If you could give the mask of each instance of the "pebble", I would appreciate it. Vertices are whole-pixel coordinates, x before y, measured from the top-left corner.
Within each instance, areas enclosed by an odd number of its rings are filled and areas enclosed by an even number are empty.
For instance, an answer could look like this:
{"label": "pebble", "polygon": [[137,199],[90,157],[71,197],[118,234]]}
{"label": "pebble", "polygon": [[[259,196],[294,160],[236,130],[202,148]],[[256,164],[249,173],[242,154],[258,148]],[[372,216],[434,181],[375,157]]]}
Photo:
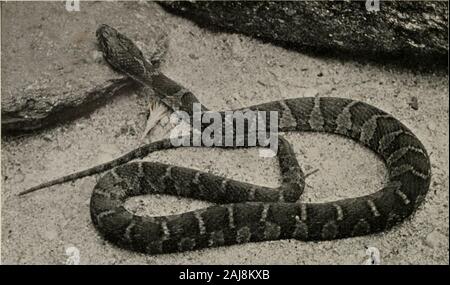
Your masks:
{"label": "pebble", "polygon": [[135,127],[135,123],[132,121],[128,121],[123,125],[121,126],[119,131],[116,133],[115,137],[118,137],[122,135],[126,135],[128,134],[133,136],[136,135]]}
{"label": "pebble", "polygon": [[427,126],[429,130],[434,131],[436,130],[436,124],[432,121],[428,123]]}
{"label": "pebble", "polygon": [[190,53],[189,56],[191,59],[197,60],[199,57],[196,55],[192,53]]}
{"label": "pebble", "polygon": [[81,123],[77,123],[76,126],[81,130],[82,130],[87,126],[85,124]]}
{"label": "pebble", "polygon": [[257,80],[257,83],[265,87],[267,86],[263,81]]}
{"label": "pebble", "polygon": [[53,140],[51,135],[47,134],[43,136],[43,138],[46,142],[47,141],[51,142]]}
{"label": "pebble", "polygon": [[93,60],[97,63],[101,63],[103,60],[103,53],[97,50],[94,50],[91,55]]}
{"label": "pebble", "polygon": [[436,230],[433,230],[432,232],[428,234],[424,241],[424,243],[428,246],[432,248],[437,248],[443,246],[444,242],[445,239],[446,241],[446,237],[442,234]]}
{"label": "pebble", "polygon": [[145,53],[145,51],[146,51],[148,47],[141,41],[135,41],[136,46]]}
{"label": "pebble", "polygon": [[292,16],[297,13],[296,10],[292,9],[289,9],[285,10],[286,15],[291,16]]}
{"label": "pebble", "polygon": [[410,102],[408,103],[412,109],[417,110],[418,110],[419,106],[417,97],[414,96],[410,98]]}
{"label": "pebble", "polygon": [[135,13],[135,17],[142,20],[142,19],[146,18],[144,16],[138,13]]}
{"label": "pebble", "polygon": [[25,176],[21,170],[19,169],[16,175],[15,174],[15,179],[16,183],[20,183],[24,181],[25,177]]}

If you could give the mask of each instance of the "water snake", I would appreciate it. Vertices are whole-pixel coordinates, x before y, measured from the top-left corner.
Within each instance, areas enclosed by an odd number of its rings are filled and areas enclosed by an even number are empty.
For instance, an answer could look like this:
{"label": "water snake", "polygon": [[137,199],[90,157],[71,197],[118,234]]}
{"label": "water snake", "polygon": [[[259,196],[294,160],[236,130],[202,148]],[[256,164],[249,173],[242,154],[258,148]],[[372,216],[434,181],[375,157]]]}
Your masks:
{"label": "water snake", "polygon": [[[281,186],[275,189],[232,180],[195,170],[156,162],[128,162],[158,150],[174,148],[169,139],[160,140],[140,147],[110,162],[48,182],[26,190],[22,194],[108,170],[95,186],[90,203],[92,221],[104,238],[121,247],[151,254],[176,252],[249,242],[283,239],[314,240],[329,240],[364,235],[384,231],[399,223],[412,214],[422,202],[429,188],[431,174],[429,157],[423,145],[411,131],[394,117],[366,103],[347,99],[331,97],[310,97],[275,101],[245,108],[260,111],[277,111],[279,116],[278,130],[282,132],[327,132],[351,138],[375,152],[384,160],[388,171],[388,179],[383,188],[373,194],[325,203],[301,203],[297,201],[304,189],[304,177],[290,144],[283,137],[279,138],[278,156],[282,180]],[[192,116],[192,103],[200,103],[192,93],[163,74],[151,65],[131,40],[107,25],[101,25],[97,31],[97,40],[106,60],[114,69],[128,76],[143,85],[153,88],[161,101],[174,109],[182,110]],[[132,196],[161,193],[211,201],[215,206],[175,215],[152,217],[135,215],[124,207],[124,202]],[[209,110],[202,105],[202,111]]]}

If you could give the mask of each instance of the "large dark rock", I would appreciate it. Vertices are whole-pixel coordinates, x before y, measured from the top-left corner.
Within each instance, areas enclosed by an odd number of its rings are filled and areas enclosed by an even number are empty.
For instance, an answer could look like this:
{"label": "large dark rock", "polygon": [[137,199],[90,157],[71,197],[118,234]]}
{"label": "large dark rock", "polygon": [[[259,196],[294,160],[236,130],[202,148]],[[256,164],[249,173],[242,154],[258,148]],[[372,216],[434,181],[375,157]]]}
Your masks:
{"label": "large dark rock", "polygon": [[2,3],[2,79],[1,116],[2,134],[36,130],[85,115],[116,96],[122,88],[134,86],[133,82],[114,72],[104,61],[101,53],[97,51],[95,31],[102,22],[113,26],[137,42],[147,56],[156,60],[163,55],[167,44],[164,32],[159,28],[162,19],[157,12],[158,7],[155,3],[99,2],[81,2],[80,11],[67,11],[64,2],[14,2]]}
{"label": "large dark rock", "polygon": [[205,27],[237,32],[309,51],[335,52],[339,51],[340,55],[345,54],[358,55],[360,59],[367,57],[374,59],[404,59],[409,62],[413,61],[420,64],[447,65],[448,43],[448,1],[382,1],[378,12],[367,12],[365,1],[346,2],[336,1],[327,2],[323,1],[283,1],[279,2],[263,1],[259,2],[251,1],[192,1],[190,2],[161,2],[160,4],[168,10],[186,17]]}

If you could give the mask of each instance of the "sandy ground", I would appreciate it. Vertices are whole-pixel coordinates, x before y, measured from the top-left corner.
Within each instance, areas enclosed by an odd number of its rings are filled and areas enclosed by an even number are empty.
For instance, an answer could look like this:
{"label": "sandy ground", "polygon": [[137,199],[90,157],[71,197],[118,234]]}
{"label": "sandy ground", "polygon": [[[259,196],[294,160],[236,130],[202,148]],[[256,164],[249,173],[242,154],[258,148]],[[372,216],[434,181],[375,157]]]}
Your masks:
{"label": "sandy ground", "polygon": [[[151,3],[138,8],[154,14],[147,23],[157,23],[169,36],[169,48],[161,71],[193,91],[201,101],[212,110],[232,109],[274,100],[324,94],[360,100],[370,103],[392,114],[412,129],[424,144],[431,157],[433,177],[430,190],[425,202],[413,217],[389,232],[356,238],[323,242],[305,242],[290,240],[254,243],[175,254],[151,256],[123,250],[104,241],[95,230],[89,217],[89,199],[97,177],[88,177],[75,182],[53,187],[23,198],[15,196],[19,191],[34,185],[111,159],[136,147],[145,122],[145,98],[136,93],[118,97],[89,116],[36,134],[13,138],[2,137],[2,264],[62,264],[66,259],[65,249],[73,245],[79,249],[82,264],[360,264],[366,259],[364,245],[375,246],[381,251],[382,264],[449,264],[448,169],[449,163],[448,80],[446,75],[420,74],[410,71],[335,59],[324,59],[307,56],[236,34],[212,33],[201,29],[190,22],[166,13],[157,4]],[[289,133],[285,135],[293,145],[305,173],[319,170],[307,178],[307,187],[300,201],[323,202],[375,192],[382,184],[386,171],[384,165],[373,153],[349,140],[331,135]],[[151,154],[147,160],[166,162],[207,171],[230,178],[267,186],[275,186],[280,182],[276,159],[259,157],[257,149],[230,150],[185,148]],[[147,208],[144,212],[156,215],[174,213],[204,207],[208,203],[163,196],[144,197],[139,207]],[[122,9],[122,26],[139,11]],[[413,96],[418,98],[419,108],[415,110],[408,104]],[[95,41],[93,31],[91,37],[83,40]],[[33,18],[22,17],[24,23]],[[151,139],[159,137],[158,130]]]}

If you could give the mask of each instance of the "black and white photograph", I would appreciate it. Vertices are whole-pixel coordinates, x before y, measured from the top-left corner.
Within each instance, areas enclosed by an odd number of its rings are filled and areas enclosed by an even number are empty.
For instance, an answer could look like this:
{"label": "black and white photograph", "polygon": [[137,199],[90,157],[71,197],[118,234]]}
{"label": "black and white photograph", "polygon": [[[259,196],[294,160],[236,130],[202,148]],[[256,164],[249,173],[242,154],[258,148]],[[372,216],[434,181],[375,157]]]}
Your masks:
{"label": "black and white photograph", "polygon": [[217,280],[270,279],[270,269],[252,271],[251,266],[296,265],[449,265],[449,156],[448,1],[402,0],[288,1],[69,1],[1,1],[1,265],[190,265],[250,266],[219,274],[196,271],[196,267],[176,273],[176,279]]}

